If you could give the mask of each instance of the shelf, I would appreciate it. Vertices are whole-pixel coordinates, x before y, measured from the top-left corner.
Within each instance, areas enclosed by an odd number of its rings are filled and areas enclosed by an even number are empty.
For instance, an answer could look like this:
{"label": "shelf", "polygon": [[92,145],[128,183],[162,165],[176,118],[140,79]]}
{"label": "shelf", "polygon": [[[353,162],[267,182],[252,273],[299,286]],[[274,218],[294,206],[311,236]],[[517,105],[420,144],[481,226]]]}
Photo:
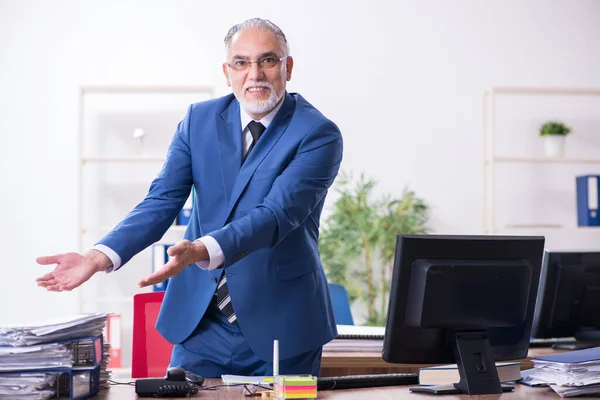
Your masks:
{"label": "shelf", "polygon": [[555,224],[529,224],[531,225],[525,224],[509,224],[504,226],[504,229],[519,230],[531,230],[550,229],[555,230],[565,228],[561,225]]}
{"label": "shelf", "polygon": [[[600,163],[600,158],[589,158],[549,157],[494,157],[493,162],[501,163],[546,163],[585,164],[589,164]],[[489,160],[485,162],[489,165],[492,161]]]}
{"label": "shelf", "polygon": [[[128,124],[140,119],[140,104],[145,105],[159,106],[168,105],[169,110],[179,109],[176,115],[170,112],[155,116],[160,124],[168,122],[170,126],[176,126],[189,103],[216,98],[214,86],[166,84],[167,85],[96,85],[80,86],[78,96],[78,144],[77,148],[78,190],[77,212],[78,216],[77,241],[77,251],[84,253],[95,236],[100,236],[112,231],[114,227],[112,218],[97,219],[89,217],[105,210],[112,210],[111,206],[100,201],[92,202],[88,197],[97,193],[93,188],[100,190],[106,188],[99,185],[110,183],[91,178],[88,174],[97,169],[114,168],[118,170],[126,166],[135,169],[146,169],[146,173],[161,167],[166,162],[167,148],[160,150],[141,147],[141,143],[131,148],[113,140],[121,133],[135,127]],[[78,312],[82,313],[86,308],[86,303],[102,303],[105,308],[131,306],[132,296],[120,290],[111,297],[100,289],[95,296],[85,290],[77,290]],[[183,239],[187,226],[171,225],[158,243],[173,242]],[[109,123],[115,124],[115,132],[107,132],[102,130],[105,119],[110,116],[106,112],[126,117]],[[147,187],[147,178],[130,171],[131,180]],[[120,175],[113,175],[115,171],[109,170],[106,176],[100,177],[112,179],[111,183],[122,184]],[[171,142],[173,134],[170,130],[161,130],[165,144]],[[121,193],[133,202],[139,197],[132,192]],[[125,215],[130,209],[123,210],[121,204],[115,204],[119,214]],[[107,186],[107,190],[119,190],[120,186]],[[98,138],[99,134],[108,136]]]}
{"label": "shelf", "polygon": [[[82,233],[97,232],[106,232],[110,231],[113,227],[109,227],[105,226],[107,227],[86,227],[82,228]],[[187,229],[187,225],[172,225],[168,230],[168,231],[175,232],[183,232]]]}
{"label": "shelf", "polygon": [[212,96],[214,95],[212,86],[174,86],[170,85],[158,86],[154,85],[150,86],[85,86],[80,88],[81,94],[98,93],[115,93],[120,94],[127,93],[131,94],[140,93],[195,93],[197,92],[208,93]]}
{"label": "shelf", "polygon": [[508,230],[567,230],[571,231],[584,230],[591,230],[600,228],[600,226],[571,226],[573,225],[566,226],[555,224],[506,224],[503,229]]}
{"label": "shelf", "polygon": [[132,157],[108,157],[91,156],[87,157],[82,157],[81,160],[82,163],[90,163],[95,162],[93,163],[116,162],[116,163],[123,162],[164,162],[166,158],[162,157],[136,156]]}
{"label": "shelf", "polygon": [[596,89],[557,87],[548,87],[544,88],[538,87],[491,87],[490,92],[494,94],[510,94],[533,95],[600,95],[600,88]]}

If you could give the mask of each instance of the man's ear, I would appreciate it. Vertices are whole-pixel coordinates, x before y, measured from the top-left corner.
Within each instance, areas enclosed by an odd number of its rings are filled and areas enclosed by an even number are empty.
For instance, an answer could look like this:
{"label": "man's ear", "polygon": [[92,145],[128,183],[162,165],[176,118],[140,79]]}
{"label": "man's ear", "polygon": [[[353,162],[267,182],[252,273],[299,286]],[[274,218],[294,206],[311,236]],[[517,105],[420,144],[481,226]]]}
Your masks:
{"label": "man's ear", "polygon": [[294,61],[292,57],[290,56],[286,58],[286,80],[289,81],[291,80],[292,74],[292,70],[294,65]]}
{"label": "man's ear", "polygon": [[228,87],[231,87],[231,80],[229,75],[229,71],[227,66],[224,62],[222,66],[222,67],[224,75],[225,75],[226,81]]}

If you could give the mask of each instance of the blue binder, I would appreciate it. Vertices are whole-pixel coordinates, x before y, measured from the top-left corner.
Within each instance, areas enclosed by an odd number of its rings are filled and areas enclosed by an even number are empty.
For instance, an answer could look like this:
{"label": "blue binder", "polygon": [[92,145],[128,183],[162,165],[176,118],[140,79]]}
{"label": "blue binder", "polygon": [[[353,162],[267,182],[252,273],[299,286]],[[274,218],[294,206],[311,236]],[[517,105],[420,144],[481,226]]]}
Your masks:
{"label": "blue binder", "polygon": [[[29,375],[34,375],[28,389],[36,386],[36,393],[40,394],[47,390],[53,390],[57,392],[53,398],[80,400],[88,398],[98,394],[100,387],[100,380],[101,364],[103,360],[103,335],[62,340],[57,342],[66,345],[68,350],[73,356],[73,368],[20,369],[0,372],[0,377],[4,376],[12,380],[14,375],[21,377],[25,377]],[[39,385],[33,382],[42,379],[45,383]],[[26,390],[25,386],[21,389]]]}
{"label": "blue binder", "polygon": [[[172,244],[167,244],[157,243],[152,246],[152,273],[156,272],[164,266],[170,259],[170,257],[167,253],[168,248],[174,245]],[[153,291],[165,291],[167,287],[168,283],[168,279],[160,283],[153,285]]]}
{"label": "blue binder", "polygon": [[[12,375],[17,374],[21,376],[34,375],[38,376],[41,374],[52,376],[55,380],[54,387],[58,395],[51,398],[60,399],[79,400],[88,398],[98,394],[99,390],[100,376],[100,365],[92,368],[55,369],[35,370],[0,372],[0,375]],[[18,395],[13,398],[18,398]],[[37,390],[43,390],[42,388]]]}
{"label": "blue binder", "polygon": [[578,226],[600,226],[599,205],[599,195],[600,189],[599,185],[600,179],[600,175],[586,175],[576,177],[577,207],[577,212]]}
{"label": "blue binder", "polygon": [[195,200],[195,192],[193,188],[190,195],[187,200],[182,209],[178,214],[176,221],[176,225],[188,225],[191,218],[193,205]]}

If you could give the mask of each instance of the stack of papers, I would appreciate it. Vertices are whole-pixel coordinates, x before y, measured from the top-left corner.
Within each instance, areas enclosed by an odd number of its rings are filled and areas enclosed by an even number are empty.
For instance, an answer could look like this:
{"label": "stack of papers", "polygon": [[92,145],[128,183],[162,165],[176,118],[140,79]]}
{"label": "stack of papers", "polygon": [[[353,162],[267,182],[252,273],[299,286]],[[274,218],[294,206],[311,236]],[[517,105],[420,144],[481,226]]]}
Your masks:
{"label": "stack of papers", "polygon": [[108,315],[105,313],[97,313],[95,314],[87,314],[71,317],[52,320],[27,326],[0,326],[0,346],[25,346],[83,337],[96,336],[102,334]]}
{"label": "stack of papers", "polygon": [[56,395],[58,377],[66,371],[69,373],[73,370],[87,370],[94,369],[99,376],[101,387],[105,386],[109,377],[106,369],[109,346],[100,347],[100,338],[106,325],[108,314],[98,313],[58,319],[22,326],[0,326],[0,398],[29,399],[48,399]]}
{"label": "stack of papers", "polygon": [[56,374],[49,373],[23,374],[16,373],[14,374],[6,374],[0,375],[0,398],[12,399],[43,400],[49,399],[55,396],[55,392]]}
{"label": "stack of papers", "polygon": [[110,353],[111,347],[110,343],[104,342],[103,347],[103,352],[102,361],[100,365],[100,379],[99,383],[100,389],[108,389],[110,385],[107,381],[111,379],[111,371],[108,370],[108,364],[110,361]]}
{"label": "stack of papers", "polygon": [[72,352],[68,349],[66,344],[53,343],[43,345],[24,347],[0,347],[0,372],[13,371],[19,371],[33,369],[68,368],[72,368],[74,361],[74,357]]}
{"label": "stack of papers", "polygon": [[562,353],[545,356],[535,357],[533,359],[535,371],[524,379],[527,380],[548,384],[554,391],[562,397],[571,397],[586,394],[596,394],[600,393],[600,347],[589,349]]}

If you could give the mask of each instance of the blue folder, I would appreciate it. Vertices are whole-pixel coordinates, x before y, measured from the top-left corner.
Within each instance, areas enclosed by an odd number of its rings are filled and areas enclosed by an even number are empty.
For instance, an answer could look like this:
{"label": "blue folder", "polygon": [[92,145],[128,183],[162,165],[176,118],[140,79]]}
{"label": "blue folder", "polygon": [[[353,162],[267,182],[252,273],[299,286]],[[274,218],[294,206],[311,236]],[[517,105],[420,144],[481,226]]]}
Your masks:
{"label": "blue folder", "polygon": [[586,349],[561,353],[532,357],[533,360],[538,361],[542,361],[566,364],[575,364],[596,361],[600,361],[600,347],[595,347]]}
{"label": "blue folder", "polygon": [[596,175],[586,175],[576,177],[577,207],[577,212],[578,226],[600,226],[599,203],[599,196],[600,188],[599,184],[600,180],[600,176]]}
{"label": "blue folder", "polygon": [[[152,274],[160,269],[171,259],[167,252],[167,249],[174,245],[172,244],[155,243],[157,244],[152,245]],[[164,281],[157,284],[153,285],[153,291],[165,291],[167,287],[168,283],[168,279]]]}

